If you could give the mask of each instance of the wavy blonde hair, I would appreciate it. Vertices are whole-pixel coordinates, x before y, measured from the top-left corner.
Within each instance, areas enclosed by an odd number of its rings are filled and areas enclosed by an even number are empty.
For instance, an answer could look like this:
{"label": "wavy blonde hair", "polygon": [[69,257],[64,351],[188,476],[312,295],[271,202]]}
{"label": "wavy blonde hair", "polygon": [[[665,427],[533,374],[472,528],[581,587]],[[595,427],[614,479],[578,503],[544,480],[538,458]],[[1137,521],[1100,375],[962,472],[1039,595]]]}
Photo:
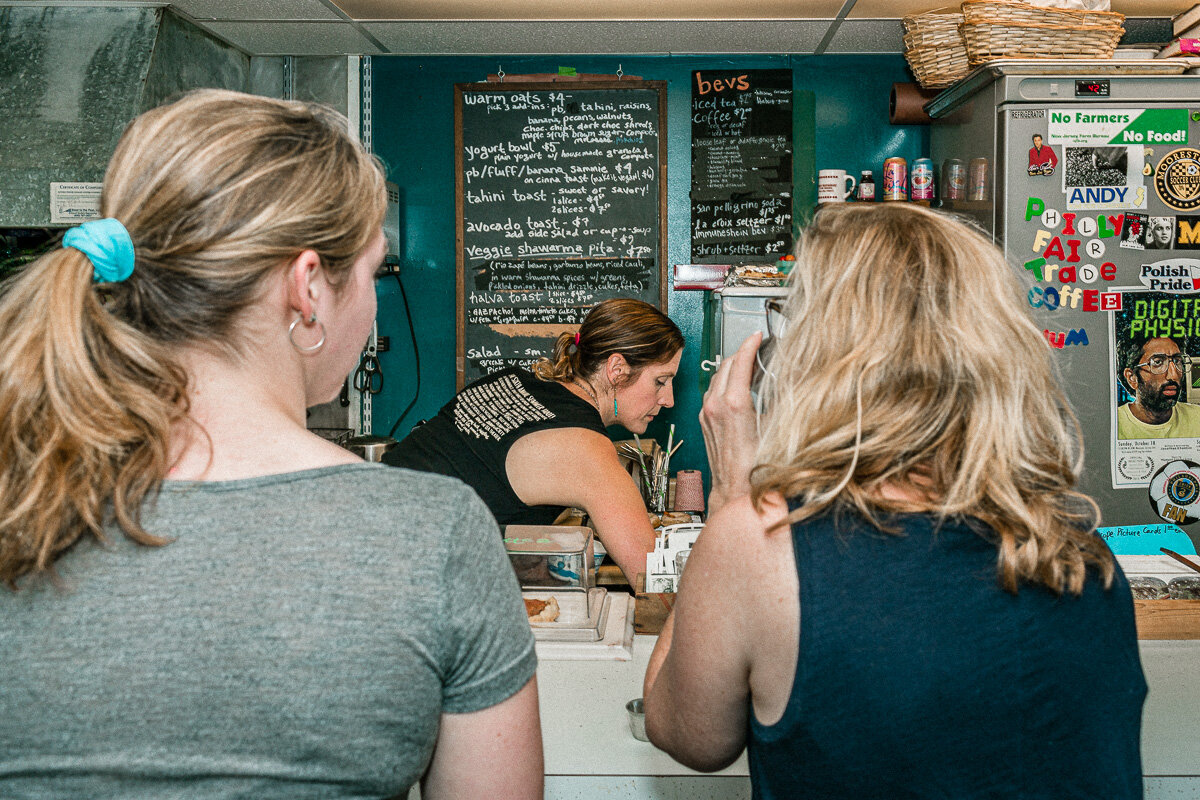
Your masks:
{"label": "wavy blonde hair", "polygon": [[248,345],[240,321],[260,296],[264,281],[305,249],[316,250],[331,281],[339,285],[380,228],[386,205],[384,176],[377,161],[348,134],[346,120],[330,108],[216,90],[201,90],[138,116],[124,132],[106,172],[101,199],[101,216],[119,219],[129,231],[137,255],[134,272],[124,283],[93,285],[91,264],[77,249],[59,249],[38,259],[2,287],[0,306],[0,579],[13,588],[24,574],[49,571],[56,557],[86,534],[103,539],[103,526],[111,519],[133,540],[150,546],[166,542],[142,529],[139,510],[167,474],[169,433],[187,414],[187,374],[175,357],[180,346],[199,343],[236,359],[245,357]]}
{"label": "wavy blonde hair", "polygon": [[[1083,462],[1078,424],[1058,384],[1049,348],[1025,307],[1016,277],[998,249],[976,230],[951,216],[918,206],[899,204],[841,204],[821,210],[798,243],[786,309],[789,321],[769,360],[768,409],[751,481],[756,505],[768,491],[802,501],[788,520],[798,522],[830,510],[853,509],[885,531],[884,515],[898,511],[980,520],[994,531],[998,544],[997,566],[1000,586],[1014,593],[1023,581],[1043,585],[1057,593],[1082,591],[1088,565],[1096,567],[1107,587],[1113,572],[1111,552],[1093,532],[1100,514],[1095,502],[1074,489]],[[888,500],[879,493],[886,484],[921,500]]]}

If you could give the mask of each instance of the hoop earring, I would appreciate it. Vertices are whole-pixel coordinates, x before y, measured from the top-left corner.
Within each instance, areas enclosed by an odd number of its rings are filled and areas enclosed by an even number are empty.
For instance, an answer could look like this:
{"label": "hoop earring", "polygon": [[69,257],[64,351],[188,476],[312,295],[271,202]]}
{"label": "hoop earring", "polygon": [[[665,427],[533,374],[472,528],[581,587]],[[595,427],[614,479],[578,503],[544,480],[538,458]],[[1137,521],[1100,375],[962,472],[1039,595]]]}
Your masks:
{"label": "hoop earring", "polygon": [[310,324],[314,323],[320,327],[321,334],[320,338],[314,345],[306,347],[298,345],[294,338],[294,330],[301,321],[301,317],[297,317],[290,325],[288,329],[288,337],[291,344],[296,351],[303,354],[315,353],[322,348],[326,340],[326,331],[322,323],[318,322],[314,313],[309,320]]}

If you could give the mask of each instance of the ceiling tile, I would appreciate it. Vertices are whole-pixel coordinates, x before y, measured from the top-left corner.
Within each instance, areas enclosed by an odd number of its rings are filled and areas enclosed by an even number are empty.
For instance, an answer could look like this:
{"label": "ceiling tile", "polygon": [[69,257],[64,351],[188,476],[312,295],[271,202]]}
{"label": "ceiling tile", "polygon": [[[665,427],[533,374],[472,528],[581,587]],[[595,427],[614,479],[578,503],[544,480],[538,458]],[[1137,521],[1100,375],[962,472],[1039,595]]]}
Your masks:
{"label": "ceiling tile", "polygon": [[951,2],[931,2],[931,0],[856,0],[846,19],[878,18],[883,19],[897,19],[907,15],[927,12],[933,10],[951,13],[959,11],[959,3]]}
{"label": "ceiling tile", "polygon": [[320,0],[239,0],[235,2],[222,2],[218,0],[174,0],[171,5],[186,15],[197,20],[237,20],[330,21],[343,19]]}
{"label": "ceiling tile", "polygon": [[343,22],[330,23],[310,22],[273,22],[265,24],[260,22],[211,21],[199,23],[214,34],[252,55],[260,56],[279,55],[310,56],[353,55],[376,55],[382,52],[352,24]]}
{"label": "ceiling tile", "polygon": [[838,14],[846,0],[739,0],[735,3],[725,0],[579,0],[565,3],[560,0],[441,0],[432,3],[427,0],[331,0],[350,17],[361,20],[650,20],[765,19],[832,19]]}
{"label": "ceiling tile", "polygon": [[[960,3],[952,2],[939,2],[935,0],[857,0],[847,17],[852,19],[859,18],[898,18],[912,14],[917,14],[935,10],[948,13],[958,10]],[[1173,16],[1191,7],[1197,0],[1111,0],[1111,10],[1130,16],[1144,17]]]}
{"label": "ceiling tile", "polygon": [[902,24],[898,19],[868,19],[862,20],[846,18],[837,26],[835,34],[823,52],[844,54],[849,53],[900,53],[903,49],[903,38],[904,32]]}
{"label": "ceiling tile", "polygon": [[1181,13],[1195,4],[1195,0],[1111,0],[1111,10],[1130,16],[1146,17],[1165,16],[1169,17]]}
{"label": "ceiling tile", "polygon": [[822,21],[749,22],[745,21],[704,22],[652,22],[474,22],[366,22],[362,25],[393,54],[448,55],[483,54],[609,54],[812,53],[821,40],[829,23]]}
{"label": "ceiling tile", "polygon": [[[952,12],[960,10],[958,2],[939,2],[935,0],[857,0],[846,18],[857,19],[872,17],[883,19],[894,19],[928,11]],[[1124,14],[1128,17],[1171,17],[1195,5],[1195,0],[1111,0],[1111,10]],[[1045,5],[1042,1],[1036,5]]]}

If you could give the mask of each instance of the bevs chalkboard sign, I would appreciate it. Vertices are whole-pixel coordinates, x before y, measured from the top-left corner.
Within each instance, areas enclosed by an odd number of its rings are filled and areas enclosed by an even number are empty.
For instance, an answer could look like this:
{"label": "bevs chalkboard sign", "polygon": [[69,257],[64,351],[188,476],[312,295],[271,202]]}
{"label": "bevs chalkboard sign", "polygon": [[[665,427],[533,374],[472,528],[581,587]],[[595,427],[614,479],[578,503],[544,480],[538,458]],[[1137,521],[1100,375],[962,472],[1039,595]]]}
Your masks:
{"label": "bevs chalkboard sign", "polygon": [[696,263],[734,263],[772,261],[788,253],[792,216],[792,72],[784,70],[695,71],[692,76],[692,159],[691,218],[692,260]]}
{"label": "bevs chalkboard sign", "polygon": [[665,81],[624,81],[455,85],[457,253],[457,373],[458,387],[506,366],[527,365],[549,353],[561,332],[575,330],[592,305],[610,297],[634,297],[661,307],[665,305],[665,239],[662,230],[665,213]]}

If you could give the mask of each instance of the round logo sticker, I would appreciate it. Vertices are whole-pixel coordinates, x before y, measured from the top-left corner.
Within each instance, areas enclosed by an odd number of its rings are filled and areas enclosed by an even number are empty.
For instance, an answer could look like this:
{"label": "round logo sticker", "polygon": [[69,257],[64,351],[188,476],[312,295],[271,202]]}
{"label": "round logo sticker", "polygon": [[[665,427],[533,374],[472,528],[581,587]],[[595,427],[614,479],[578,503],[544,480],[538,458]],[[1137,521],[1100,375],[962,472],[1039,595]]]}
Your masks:
{"label": "round logo sticker", "polygon": [[1161,519],[1181,525],[1185,525],[1195,522],[1200,516],[1200,465],[1188,460],[1177,459],[1165,464],[1152,478],[1149,485],[1149,497],[1151,505]]}
{"label": "round logo sticker", "polygon": [[1117,470],[1121,476],[1127,480],[1136,481],[1146,480],[1153,473],[1153,460],[1148,456],[1134,454],[1121,457],[1117,463]]}
{"label": "round logo sticker", "polygon": [[1200,150],[1188,147],[1172,150],[1160,161],[1155,170],[1155,188],[1162,202],[1175,210],[1186,211],[1200,207]]}

